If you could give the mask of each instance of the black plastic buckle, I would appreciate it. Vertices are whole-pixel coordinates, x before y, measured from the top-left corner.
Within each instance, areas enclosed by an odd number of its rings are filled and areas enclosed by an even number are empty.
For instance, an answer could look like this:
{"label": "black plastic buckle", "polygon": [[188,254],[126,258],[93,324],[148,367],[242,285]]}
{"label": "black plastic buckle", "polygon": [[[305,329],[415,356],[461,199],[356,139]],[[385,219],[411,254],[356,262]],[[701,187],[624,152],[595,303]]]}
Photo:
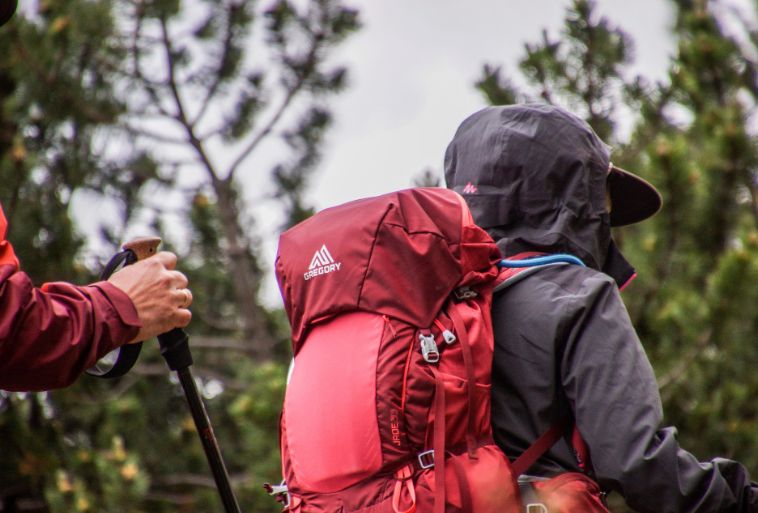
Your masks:
{"label": "black plastic buckle", "polygon": [[460,302],[477,297],[478,293],[466,286],[467,287],[461,287],[453,291],[453,297],[456,302]]}

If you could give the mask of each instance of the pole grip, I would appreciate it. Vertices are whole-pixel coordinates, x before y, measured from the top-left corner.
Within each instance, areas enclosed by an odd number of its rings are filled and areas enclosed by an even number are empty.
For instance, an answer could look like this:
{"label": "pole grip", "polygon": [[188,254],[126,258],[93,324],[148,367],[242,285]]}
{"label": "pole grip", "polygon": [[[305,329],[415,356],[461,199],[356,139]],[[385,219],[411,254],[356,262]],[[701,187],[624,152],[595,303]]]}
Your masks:
{"label": "pole grip", "polygon": [[147,258],[156,254],[158,247],[162,241],[159,237],[140,237],[132,240],[124,244],[121,248],[125,251],[132,251],[138,261]]}

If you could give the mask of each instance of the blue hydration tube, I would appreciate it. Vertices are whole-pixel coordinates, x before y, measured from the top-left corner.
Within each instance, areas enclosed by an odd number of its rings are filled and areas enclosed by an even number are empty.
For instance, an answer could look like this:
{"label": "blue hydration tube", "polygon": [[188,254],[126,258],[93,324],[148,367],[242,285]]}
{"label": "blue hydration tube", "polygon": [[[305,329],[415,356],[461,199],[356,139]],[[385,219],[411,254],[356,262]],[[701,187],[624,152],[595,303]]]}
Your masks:
{"label": "blue hydration tube", "polygon": [[503,268],[520,268],[533,267],[561,263],[565,263],[578,265],[583,267],[587,267],[580,259],[575,256],[568,254],[551,254],[553,255],[548,255],[518,260],[503,259],[498,263],[498,267]]}

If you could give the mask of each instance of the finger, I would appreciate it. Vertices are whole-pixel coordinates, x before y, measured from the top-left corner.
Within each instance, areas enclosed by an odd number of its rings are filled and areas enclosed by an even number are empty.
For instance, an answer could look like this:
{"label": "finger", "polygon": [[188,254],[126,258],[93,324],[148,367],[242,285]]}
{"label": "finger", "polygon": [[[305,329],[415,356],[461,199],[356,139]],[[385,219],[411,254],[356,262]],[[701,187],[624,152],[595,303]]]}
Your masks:
{"label": "finger", "polygon": [[186,308],[190,306],[193,302],[193,298],[192,294],[190,290],[185,288],[181,288],[176,290],[175,297],[177,297],[178,305],[181,308]]}
{"label": "finger", "polygon": [[181,328],[186,327],[190,323],[192,316],[191,311],[186,309],[178,309],[174,317],[176,326]]}
{"label": "finger", "polygon": [[174,287],[178,289],[183,289],[187,288],[188,284],[188,279],[182,272],[178,271],[172,271],[171,282]]}
{"label": "finger", "polygon": [[176,267],[177,261],[177,256],[173,253],[165,251],[162,251],[149,258],[158,260],[166,269],[172,270]]}

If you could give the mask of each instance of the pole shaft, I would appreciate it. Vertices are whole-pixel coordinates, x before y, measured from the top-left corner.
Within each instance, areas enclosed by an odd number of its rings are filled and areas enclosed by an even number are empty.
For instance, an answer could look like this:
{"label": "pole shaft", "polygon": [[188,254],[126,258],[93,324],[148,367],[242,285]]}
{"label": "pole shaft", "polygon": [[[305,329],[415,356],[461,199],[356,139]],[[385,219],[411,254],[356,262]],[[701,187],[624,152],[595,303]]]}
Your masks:
{"label": "pole shaft", "polygon": [[223,503],[226,513],[240,513],[240,509],[230,483],[228,474],[220,450],[206,411],[189,368],[176,369],[177,374],[184,391],[196,428],[201,439],[204,450],[215,480],[218,491]]}

